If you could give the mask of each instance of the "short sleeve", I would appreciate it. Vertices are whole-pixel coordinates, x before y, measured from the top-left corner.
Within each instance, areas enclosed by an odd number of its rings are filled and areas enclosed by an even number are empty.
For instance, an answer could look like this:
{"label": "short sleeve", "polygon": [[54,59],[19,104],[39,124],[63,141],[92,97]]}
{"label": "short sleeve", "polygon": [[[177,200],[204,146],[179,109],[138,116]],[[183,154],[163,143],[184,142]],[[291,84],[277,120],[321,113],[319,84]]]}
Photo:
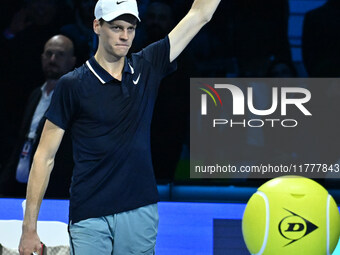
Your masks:
{"label": "short sleeve", "polygon": [[77,94],[75,90],[74,81],[67,76],[62,76],[64,77],[60,78],[57,84],[49,107],[45,115],[46,118],[53,123],[64,130],[65,130],[69,127],[74,116],[77,110],[78,100]]}
{"label": "short sleeve", "polygon": [[162,77],[162,78],[169,74],[173,72],[177,69],[177,65],[176,61],[174,61],[170,63],[170,44],[168,36],[165,37],[165,38],[156,42],[151,44],[142,50],[139,54],[141,54],[144,59],[152,64],[153,67],[159,72]]}

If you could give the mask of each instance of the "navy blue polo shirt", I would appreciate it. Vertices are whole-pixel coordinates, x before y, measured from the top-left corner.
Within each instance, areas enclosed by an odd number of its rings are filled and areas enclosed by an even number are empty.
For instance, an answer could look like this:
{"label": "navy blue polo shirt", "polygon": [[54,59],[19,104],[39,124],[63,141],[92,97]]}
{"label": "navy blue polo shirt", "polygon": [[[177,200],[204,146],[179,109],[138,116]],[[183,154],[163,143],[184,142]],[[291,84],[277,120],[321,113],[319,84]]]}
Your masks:
{"label": "navy blue polo shirt", "polygon": [[58,82],[49,109],[46,114],[47,119],[64,130],[70,129],[73,142],[73,155],[75,164],[70,192],[70,220],[74,222],[93,217],[100,217],[130,210],[143,206],[155,203],[159,200],[152,166],[150,140],[150,128],[153,110],[159,85],[162,78],[176,69],[176,63],[169,63],[170,46],[168,36],[166,38],[150,45],[141,51],[125,59],[122,81],[116,80],[97,63],[94,57],[87,61],[84,65],[62,77]]}

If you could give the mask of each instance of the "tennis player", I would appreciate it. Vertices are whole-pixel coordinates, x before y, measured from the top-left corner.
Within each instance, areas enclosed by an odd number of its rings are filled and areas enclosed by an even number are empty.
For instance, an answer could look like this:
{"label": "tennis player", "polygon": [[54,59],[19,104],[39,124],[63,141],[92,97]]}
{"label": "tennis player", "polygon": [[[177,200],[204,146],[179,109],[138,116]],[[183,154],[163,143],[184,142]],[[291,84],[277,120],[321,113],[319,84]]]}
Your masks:
{"label": "tennis player", "polygon": [[38,148],[35,154],[28,183],[26,209],[19,249],[21,255],[28,255],[40,251],[40,240],[37,234],[37,220],[40,207],[54,162],[54,158],[65,131],[70,130],[73,142],[73,155],[75,164],[70,191],[69,225],[71,254],[81,255],[106,254],[122,255],[139,254],[150,255],[155,253],[155,248],[158,224],[158,213],[157,209],[158,193],[153,171],[150,149],[150,126],[159,84],[161,79],[176,69],[175,60],[201,28],[210,20],[221,0],[195,0],[189,12],[165,38],[152,44],[128,58],[126,56],[132,44],[139,18],[136,0],[99,0],[96,5],[93,28],[99,39],[98,49],[95,55],[79,68],[65,75],[58,81],[50,107],[46,114],[47,118]]}

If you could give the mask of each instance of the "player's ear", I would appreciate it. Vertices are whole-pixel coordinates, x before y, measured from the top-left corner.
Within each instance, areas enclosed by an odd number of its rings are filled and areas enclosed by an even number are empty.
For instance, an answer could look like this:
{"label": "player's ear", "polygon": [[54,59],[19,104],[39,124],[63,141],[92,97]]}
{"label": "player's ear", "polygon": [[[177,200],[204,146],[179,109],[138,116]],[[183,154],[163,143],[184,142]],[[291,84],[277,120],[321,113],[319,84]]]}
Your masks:
{"label": "player's ear", "polygon": [[94,19],[93,24],[93,28],[94,32],[98,35],[100,34],[101,24],[100,25],[100,20]]}

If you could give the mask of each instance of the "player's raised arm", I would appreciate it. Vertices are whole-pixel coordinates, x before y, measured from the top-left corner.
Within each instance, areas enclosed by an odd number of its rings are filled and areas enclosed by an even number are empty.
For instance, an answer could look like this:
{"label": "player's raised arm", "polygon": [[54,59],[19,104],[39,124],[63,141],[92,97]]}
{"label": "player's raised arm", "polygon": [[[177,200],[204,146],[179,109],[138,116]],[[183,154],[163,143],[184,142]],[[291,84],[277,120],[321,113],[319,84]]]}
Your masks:
{"label": "player's raised arm", "polygon": [[205,24],[209,22],[213,15],[216,9],[220,2],[220,0],[195,0],[190,10],[187,14],[177,25],[169,34],[170,46],[170,62],[176,59],[193,38]]}
{"label": "player's raised arm", "polygon": [[54,158],[64,134],[64,130],[55,125],[47,119],[41,136],[39,145],[35,154],[29,177],[26,200],[26,207],[19,249],[21,255],[29,255],[37,251],[40,255],[40,242],[36,229],[39,210],[44,195],[49,181],[50,174],[53,168],[54,162]]}

